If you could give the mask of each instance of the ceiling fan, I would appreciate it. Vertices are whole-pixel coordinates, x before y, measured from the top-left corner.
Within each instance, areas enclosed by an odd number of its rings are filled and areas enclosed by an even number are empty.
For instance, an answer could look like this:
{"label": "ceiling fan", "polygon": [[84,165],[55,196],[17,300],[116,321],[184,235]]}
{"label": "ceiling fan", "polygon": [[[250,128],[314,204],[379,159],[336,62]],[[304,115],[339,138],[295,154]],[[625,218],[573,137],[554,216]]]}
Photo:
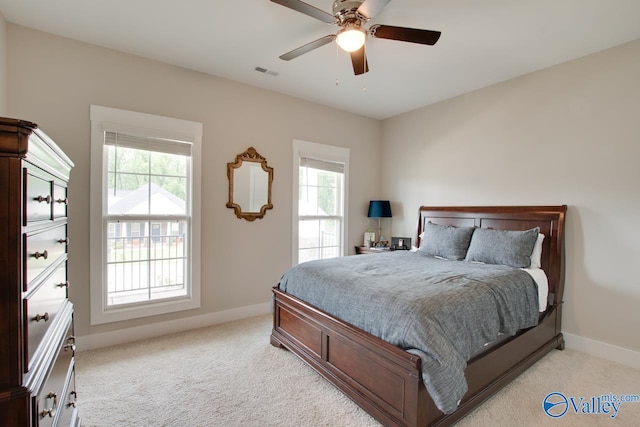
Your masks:
{"label": "ceiling fan", "polygon": [[326,36],[306,44],[282,55],[278,58],[288,61],[334,41],[344,50],[350,53],[355,76],[369,71],[364,45],[367,37],[379,38],[409,42],[428,45],[435,45],[442,32],[436,31],[375,24],[366,29],[362,26],[380,12],[391,0],[335,0],[333,4],[333,15],[299,0],[270,0],[273,2],[289,8],[329,24],[337,24],[340,28],[337,33]]}

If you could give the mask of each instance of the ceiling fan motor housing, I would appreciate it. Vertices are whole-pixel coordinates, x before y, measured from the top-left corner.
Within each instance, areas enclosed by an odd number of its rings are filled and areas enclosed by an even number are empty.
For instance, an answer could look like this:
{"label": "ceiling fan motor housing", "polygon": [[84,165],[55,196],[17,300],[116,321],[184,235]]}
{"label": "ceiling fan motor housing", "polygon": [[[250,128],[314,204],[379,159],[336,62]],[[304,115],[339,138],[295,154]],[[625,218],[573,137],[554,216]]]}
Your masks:
{"label": "ceiling fan motor housing", "polygon": [[333,4],[333,14],[341,25],[348,23],[356,23],[361,24],[367,21],[366,17],[356,12],[365,0],[336,0]]}

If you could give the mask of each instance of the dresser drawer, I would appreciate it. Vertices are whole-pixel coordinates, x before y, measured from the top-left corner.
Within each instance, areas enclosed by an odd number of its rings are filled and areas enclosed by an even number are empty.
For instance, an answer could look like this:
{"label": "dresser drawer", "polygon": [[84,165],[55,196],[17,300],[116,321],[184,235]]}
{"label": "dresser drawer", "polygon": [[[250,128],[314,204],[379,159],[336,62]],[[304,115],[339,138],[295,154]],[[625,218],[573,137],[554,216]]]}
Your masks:
{"label": "dresser drawer", "polygon": [[76,408],[76,401],[77,397],[75,389],[75,369],[72,367],[69,372],[65,389],[63,393],[63,398],[59,405],[60,409],[58,418],[56,422],[58,427],[69,427],[78,425],[78,416]]}
{"label": "dresser drawer", "polygon": [[58,259],[66,253],[68,241],[66,235],[66,224],[62,224],[54,228],[27,234],[25,234],[24,250],[25,252],[25,270],[24,275],[25,285],[24,290],[28,289],[30,284],[51,265]]}
{"label": "dresser drawer", "polygon": [[71,341],[71,334],[72,328],[70,325],[67,336],[61,345],[61,348],[57,358],[53,363],[53,367],[44,385],[38,393],[35,414],[39,427],[47,427],[52,426],[57,416],[67,402],[67,398],[63,394],[68,379],[73,368],[72,362],[74,353]]}
{"label": "dresser drawer", "polygon": [[67,296],[67,277],[66,262],[63,262],[55,271],[32,295],[24,299],[24,308],[25,318],[24,322],[25,346],[25,353],[28,362],[25,366],[31,368],[32,359],[37,349],[53,322]]}
{"label": "dresser drawer", "polygon": [[68,202],[67,193],[67,188],[64,186],[58,184],[54,184],[53,191],[53,215],[54,219],[65,217],[67,216],[67,206]]}
{"label": "dresser drawer", "polygon": [[24,193],[25,205],[24,213],[25,219],[25,225],[30,222],[49,220],[52,218],[53,195],[52,193],[53,179],[45,174],[34,168],[24,169],[25,179]]}

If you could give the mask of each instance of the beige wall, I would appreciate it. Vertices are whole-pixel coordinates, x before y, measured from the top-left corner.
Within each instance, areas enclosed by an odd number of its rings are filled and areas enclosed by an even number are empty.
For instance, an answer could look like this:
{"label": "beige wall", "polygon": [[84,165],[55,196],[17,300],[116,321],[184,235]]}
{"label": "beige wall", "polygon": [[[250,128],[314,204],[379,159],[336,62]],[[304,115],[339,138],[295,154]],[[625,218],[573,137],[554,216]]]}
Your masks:
{"label": "beige wall", "polygon": [[640,189],[640,40],[499,84],[383,121],[383,195],[392,199],[394,235],[413,235],[419,205],[507,205],[568,204],[566,246],[566,282],[563,329],[570,334],[640,352],[640,283],[637,264],[640,259]]}
{"label": "beige wall", "polygon": [[[9,24],[8,29],[8,107],[12,116],[34,121],[54,139],[75,163],[70,184],[69,218],[71,298],[76,307],[76,333],[83,336],[107,331],[217,312],[269,302],[271,288],[291,264],[292,182],[292,140],[296,139],[350,148],[351,157],[349,247],[359,243],[366,225],[365,211],[370,198],[376,198],[380,183],[377,177],[372,178],[370,165],[380,165],[380,122],[230,81]],[[202,122],[204,126],[202,157],[203,174],[202,215],[202,309],[95,327],[89,326],[89,210],[90,104],[94,104]],[[229,195],[225,164],[253,145],[274,169],[273,208],[264,219],[250,223],[236,218],[232,210],[225,207]]]}

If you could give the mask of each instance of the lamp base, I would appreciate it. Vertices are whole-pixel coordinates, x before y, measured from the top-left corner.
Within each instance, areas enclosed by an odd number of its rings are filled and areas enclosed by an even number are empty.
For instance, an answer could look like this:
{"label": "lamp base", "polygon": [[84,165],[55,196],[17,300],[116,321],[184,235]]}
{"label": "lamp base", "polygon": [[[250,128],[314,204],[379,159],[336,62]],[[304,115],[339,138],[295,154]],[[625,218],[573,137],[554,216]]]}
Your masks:
{"label": "lamp base", "polygon": [[378,218],[379,226],[378,233],[379,239],[375,242],[375,247],[386,247],[390,244],[389,243],[384,237],[382,234],[381,229],[381,218]]}

